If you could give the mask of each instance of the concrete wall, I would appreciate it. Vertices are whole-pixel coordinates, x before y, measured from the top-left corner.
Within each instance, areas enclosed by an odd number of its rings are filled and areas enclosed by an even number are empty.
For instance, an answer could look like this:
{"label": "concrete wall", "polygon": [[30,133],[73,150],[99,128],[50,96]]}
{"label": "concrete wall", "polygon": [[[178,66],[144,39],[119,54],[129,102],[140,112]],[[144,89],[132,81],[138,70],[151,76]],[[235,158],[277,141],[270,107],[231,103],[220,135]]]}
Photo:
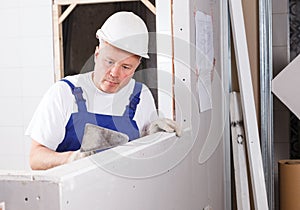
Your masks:
{"label": "concrete wall", "polygon": [[0,5],[0,25],[1,29],[0,38],[0,100],[1,102],[0,109],[0,169],[29,170],[28,161],[28,154],[30,143],[29,139],[24,136],[24,132],[34,111],[42,96],[49,87],[54,82],[53,67],[52,25],[51,0],[11,0],[7,1],[2,1]]}

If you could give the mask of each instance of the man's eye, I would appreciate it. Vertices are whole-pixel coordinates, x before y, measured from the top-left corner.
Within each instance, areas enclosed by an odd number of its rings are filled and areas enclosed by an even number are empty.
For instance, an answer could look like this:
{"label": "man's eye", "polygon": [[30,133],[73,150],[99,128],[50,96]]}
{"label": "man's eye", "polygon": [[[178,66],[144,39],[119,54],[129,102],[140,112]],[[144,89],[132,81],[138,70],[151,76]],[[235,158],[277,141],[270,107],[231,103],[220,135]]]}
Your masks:
{"label": "man's eye", "polygon": [[112,65],[113,63],[114,62],[110,60],[106,60],[106,62],[108,65]]}
{"label": "man's eye", "polygon": [[131,68],[127,66],[123,66],[123,69],[128,70],[132,69]]}

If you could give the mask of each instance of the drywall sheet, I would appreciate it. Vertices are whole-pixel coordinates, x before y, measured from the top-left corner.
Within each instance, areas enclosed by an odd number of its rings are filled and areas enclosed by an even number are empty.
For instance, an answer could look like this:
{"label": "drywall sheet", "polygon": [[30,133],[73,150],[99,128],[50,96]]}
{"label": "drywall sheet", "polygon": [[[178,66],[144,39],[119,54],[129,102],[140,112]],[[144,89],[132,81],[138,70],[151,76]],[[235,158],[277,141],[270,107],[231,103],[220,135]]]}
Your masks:
{"label": "drywall sheet", "polygon": [[227,29],[227,25],[223,21],[227,20],[222,15],[229,14],[221,11],[221,2],[213,1],[194,1],[193,15],[194,23],[193,31],[195,35],[193,38],[195,45],[195,58],[196,80],[195,88],[197,93],[199,109],[200,112],[199,119],[207,122],[202,125],[201,138],[204,139],[202,147],[199,155],[198,162],[202,164],[209,160],[216,150],[223,138],[224,130],[227,120],[224,111],[226,109],[225,105],[224,78],[223,78],[226,67],[225,66],[224,57],[228,50],[224,44],[226,39],[225,33]]}
{"label": "drywall sheet", "polygon": [[297,116],[300,120],[300,90],[299,86],[300,82],[300,56],[297,56],[287,67],[272,80],[272,90],[275,95]]}
{"label": "drywall sheet", "polygon": [[[224,171],[227,170],[229,162],[226,156],[224,146],[228,139],[224,140],[224,133],[229,131],[224,129],[228,124],[228,119],[226,115],[228,108],[225,103],[224,93],[227,79],[228,61],[228,40],[228,13],[226,1],[204,0],[190,0],[187,14],[183,1],[173,1],[174,8],[173,12],[174,22],[173,28],[174,34],[174,59],[175,81],[174,92],[177,97],[175,101],[176,105],[176,119],[182,119],[184,125],[191,122],[192,133],[196,136],[190,140],[195,140],[192,151],[192,164],[195,164],[194,160],[198,160],[193,168],[193,175],[198,178],[193,181],[192,194],[197,195],[195,198],[197,204],[191,209],[210,209],[209,205],[213,209],[231,209],[228,205],[223,204],[231,200],[224,197],[230,194],[230,192],[223,193],[229,189],[224,182]],[[199,76],[206,70],[207,76],[208,85],[211,85],[211,99],[209,108],[205,111],[201,111],[200,102],[202,103],[204,99],[198,95]],[[188,84],[190,92],[183,91]],[[209,67],[213,64],[213,69]]]}

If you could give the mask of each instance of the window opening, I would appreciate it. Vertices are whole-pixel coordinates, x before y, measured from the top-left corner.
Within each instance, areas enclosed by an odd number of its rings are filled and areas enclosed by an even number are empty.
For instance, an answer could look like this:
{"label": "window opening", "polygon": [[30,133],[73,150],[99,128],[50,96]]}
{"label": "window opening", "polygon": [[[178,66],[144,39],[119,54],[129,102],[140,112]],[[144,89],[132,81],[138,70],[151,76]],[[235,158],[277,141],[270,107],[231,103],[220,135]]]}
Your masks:
{"label": "window opening", "polygon": [[[57,80],[65,76],[88,72],[93,70],[94,62],[93,56],[95,48],[98,44],[98,39],[94,38],[97,31],[109,16],[118,11],[131,11],[140,16],[145,22],[150,33],[149,38],[149,53],[150,59],[143,59],[133,78],[147,85],[150,89],[154,97],[157,107],[157,69],[156,46],[156,37],[154,36],[156,28],[156,16],[152,13],[156,11],[153,5],[156,1],[153,0],[149,1],[143,1],[117,2],[93,4],[79,4],[73,3],[70,5],[58,5],[58,13],[63,15],[58,19],[62,22],[59,27],[61,39],[60,50],[61,55],[60,58],[55,54],[55,59],[60,59],[60,72],[58,76],[56,72],[56,80]],[[143,5],[148,3],[148,8]],[[148,10],[152,7],[152,11]]]}

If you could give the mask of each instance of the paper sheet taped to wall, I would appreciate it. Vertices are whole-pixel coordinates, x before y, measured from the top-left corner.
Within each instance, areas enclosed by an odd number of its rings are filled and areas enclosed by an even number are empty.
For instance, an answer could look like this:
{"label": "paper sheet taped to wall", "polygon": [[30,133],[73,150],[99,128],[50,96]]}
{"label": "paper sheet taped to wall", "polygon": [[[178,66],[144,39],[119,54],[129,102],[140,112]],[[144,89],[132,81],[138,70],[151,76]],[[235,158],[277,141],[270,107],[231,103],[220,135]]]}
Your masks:
{"label": "paper sheet taped to wall", "polygon": [[196,31],[196,67],[198,71],[199,75],[198,80],[198,89],[200,105],[200,112],[208,110],[212,108],[211,91],[211,78],[213,67],[214,59],[213,36],[213,31],[212,18],[211,16],[197,10],[195,17]]}

